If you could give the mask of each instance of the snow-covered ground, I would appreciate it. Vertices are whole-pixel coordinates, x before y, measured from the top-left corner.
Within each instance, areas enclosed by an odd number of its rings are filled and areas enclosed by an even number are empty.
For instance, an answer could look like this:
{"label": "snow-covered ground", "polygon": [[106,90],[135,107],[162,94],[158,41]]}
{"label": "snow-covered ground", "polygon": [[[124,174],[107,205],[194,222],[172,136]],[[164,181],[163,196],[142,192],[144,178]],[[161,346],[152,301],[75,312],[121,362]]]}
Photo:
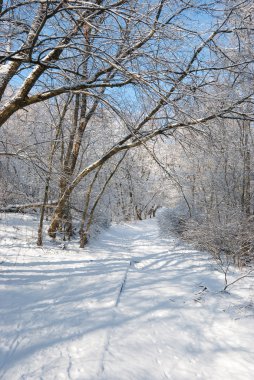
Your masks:
{"label": "snow-covered ground", "polygon": [[161,379],[184,380],[200,379],[205,380],[253,380],[254,368],[254,289],[253,278],[245,278],[229,289],[229,293],[221,292],[224,286],[222,274],[215,270],[205,254],[201,254],[173,238],[166,240],[159,237],[156,221],[152,220],[115,226],[104,232],[85,251],[77,248],[62,250],[52,244],[40,249],[35,247],[35,232],[36,222],[31,216],[1,216],[0,223],[0,306],[0,379],[11,380],[62,380],[91,380],[95,379],[120,380],[157,380]]}

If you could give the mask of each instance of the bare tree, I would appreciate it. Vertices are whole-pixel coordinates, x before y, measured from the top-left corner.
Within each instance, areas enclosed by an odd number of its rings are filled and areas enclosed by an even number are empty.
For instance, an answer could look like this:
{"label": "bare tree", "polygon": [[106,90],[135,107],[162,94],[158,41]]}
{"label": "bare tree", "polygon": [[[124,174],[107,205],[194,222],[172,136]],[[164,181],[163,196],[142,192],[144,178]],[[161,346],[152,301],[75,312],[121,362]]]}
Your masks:
{"label": "bare tree", "polygon": [[[177,129],[199,129],[213,120],[232,117],[233,112],[244,114],[241,104],[252,101],[253,90],[250,85],[246,92],[239,91],[242,69],[246,73],[251,72],[251,59],[245,55],[235,62],[226,50],[235,39],[228,39],[228,35],[237,36],[246,26],[235,17],[241,6],[241,12],[250,12],[249,1],[242,3],[230,2],[222,10],[220,1],[181,0],[177,1],[166,0],[146,1],[133,0],[105,1],[101,0],[85,1],[72,1],[58,0],[52,1],[34,1],[27,2],[19,1],[2,3],[0,18],[2,22],[0,59],[1,93],[3,103],[0,113],[0,125],[4,124],[19,110],[69,92],[75,94],[75,119],[69,138],[67,153],[64,158],[64,166],[60,183],[61,191],[49,231],[50,237],[55,237],[73,191],[84,178],[119,153],[140,146],[159,135],[172,136]],[[125,131],[102,151],[101,156],[93,161],[87,160],[79,171],[77,165],[85,132],[100,109],[106,109],[121,121]],[[5,92],[12,86],[14,96],[7,98]],[[224,85],[233,75],[235,79],[230,85]],[[209,22],[201,24],[202,15]]]}

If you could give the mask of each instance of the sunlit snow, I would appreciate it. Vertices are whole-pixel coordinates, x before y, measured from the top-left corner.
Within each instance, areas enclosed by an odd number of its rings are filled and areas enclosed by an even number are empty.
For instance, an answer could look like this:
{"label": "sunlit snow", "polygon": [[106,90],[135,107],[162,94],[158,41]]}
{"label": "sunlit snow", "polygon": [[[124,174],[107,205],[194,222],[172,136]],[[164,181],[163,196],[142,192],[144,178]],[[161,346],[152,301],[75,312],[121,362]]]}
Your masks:
{"label": "sunlit snow", "polygon": [[226,293],[220,291],[224,288],[223,275],[216,270],[206,254],[202,254],[183,244],[174,237],[167,240],[160,237],[155,220],[117,225],[104,232],[84,250],[77,248],[61,250],[58,245],[52,244],[40,249],[35,246],[36,221],[29,216],[2,216],[0,231],[1,275],[0,291],[1,303],[0,325],[1,332],[0,355],[0,379],[9,380],[58,380],[62,379],[83,380],[103,379],[112,380],[155,380],[159,379],[186,380],[198,379],[207,380],[249,380],[253,378],[254,368],[254,333],[253,278],[242,279]]}

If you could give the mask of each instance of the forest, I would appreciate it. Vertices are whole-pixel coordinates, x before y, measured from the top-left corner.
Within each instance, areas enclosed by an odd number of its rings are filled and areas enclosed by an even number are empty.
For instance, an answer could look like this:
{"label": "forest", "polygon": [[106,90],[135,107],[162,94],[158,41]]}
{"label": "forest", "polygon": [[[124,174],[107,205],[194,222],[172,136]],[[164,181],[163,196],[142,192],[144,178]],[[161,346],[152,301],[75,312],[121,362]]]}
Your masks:
{"label": "forest", "polygon": [[0,380],[15,380],[252,380],[254,369],[253,356],[254,278],[254,168],[254,1],[248,0],[0,0]]}
{"label": "forest", "polygon": [[[169,0],[87,1],[53,0],[27,1],[0,1],[1,30],[0,35],[0,93],[1,99],[0,122],[0,136],[1,212],[40,212],[37,243],[41,247],[44,239],[60,237],[67,240],[79,234],[81,247],[85,246],[92,235],[112,222],[139,220],[154,216],[159,208],[167,208],[160,221],[166,229],[171,227],[189,241],[209,251],[217,258],[225,256],[239,266],[245,265],[253,255],[253,201],[252,192],[253,172],[252,168],[253,144],[253,15],[254,7],[252,1]],[[43,232],[44,218],[50,220],[47,238]]]}

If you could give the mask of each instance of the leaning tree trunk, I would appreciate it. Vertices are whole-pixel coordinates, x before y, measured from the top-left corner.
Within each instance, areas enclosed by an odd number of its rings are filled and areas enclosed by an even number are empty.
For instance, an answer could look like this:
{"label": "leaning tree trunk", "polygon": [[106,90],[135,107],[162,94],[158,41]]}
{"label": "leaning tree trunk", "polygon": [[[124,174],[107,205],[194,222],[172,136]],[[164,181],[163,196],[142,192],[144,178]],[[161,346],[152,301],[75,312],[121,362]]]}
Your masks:
{"label": "leaning tree trunk", "polygon": [[41,207],[40,221],[39,224],[38,231],[37,246],[42,246],[43,244],[43,225],[46,206],[46,205],[48,201],[49,187],[52,173],[54,156],[58,145],[58,141],[60,134],[62,130],[62,126],[71,98],[69,97],[63,109],[56,131],[56,135],[53,143],[51,147],[50,157],[49,158],[48,171],[48,175],[46,178],[45,186],[43,203]]}
{"label": "leaning tree trunk", "polygon": [[89,186],[88,190],[86,194],[85,199],[84,209],[82,215],[82,216],[79,233],[80,235],[80,247],[83,248],[87,243],[87,237],[86,237],[84,228],[87,216],[89,206],[92,190],[100,171],[102,167],[101,165],[95,174],[95,175]]}
{"label": "leaning tree trunk", "polygon": [[73,187],[71,186],[69,186],[58,202],[54,213],[51,222],[50,226],[48,230],[48,235],[52,238],[56,238],[56,233],[59,227],[64,215],[64,210],[66,203],[69,198],[72,191],[73,191]]}
{"label": "leaning tree trunk", "polygon": [[109,183],[113,176],[114,176],[120,165],[124,159],[127,153],[128,152],[125,152],[113,170],[110,175],[105,182],[94,203],[92,208],[91,208],[85,230],[84,229],[85,220],[83,221],[82,228],[80,235],[80,248],[84,248],[85,245],[88,241],[88,234],[92,224],[95,210]]}

